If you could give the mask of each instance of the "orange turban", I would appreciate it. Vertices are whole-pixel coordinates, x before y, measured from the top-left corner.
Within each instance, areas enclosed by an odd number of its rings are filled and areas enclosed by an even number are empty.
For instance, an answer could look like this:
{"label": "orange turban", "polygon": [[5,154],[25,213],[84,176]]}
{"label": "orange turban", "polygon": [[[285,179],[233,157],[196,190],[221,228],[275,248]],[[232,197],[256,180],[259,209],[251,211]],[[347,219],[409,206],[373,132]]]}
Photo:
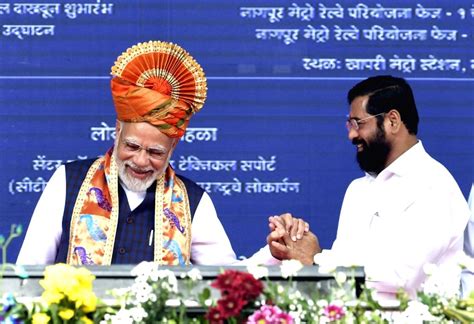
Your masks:
{"label": "orange turban", "polygon": [[192,115],[201,109],[206,98],[207,87],[204,73],[201,67],[188,52],[176,44],[158,41],[150,41],[145,43],[140,43],[131,47],[119,57],[112,68],[111,74],[115,77],[111,80],[111,89],[118,120],[126,122],[147,122],[159,128],[161,132],[170,137],[180,137],[184,135],[187,126]]}

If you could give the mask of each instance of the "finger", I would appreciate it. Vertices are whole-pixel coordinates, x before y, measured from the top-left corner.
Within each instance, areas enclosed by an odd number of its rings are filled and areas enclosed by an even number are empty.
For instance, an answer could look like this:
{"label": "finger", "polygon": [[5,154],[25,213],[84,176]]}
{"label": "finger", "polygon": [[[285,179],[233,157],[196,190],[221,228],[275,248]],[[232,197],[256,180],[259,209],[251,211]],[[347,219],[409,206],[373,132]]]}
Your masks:
{"label": "finger", "polygon": [[292,220],[292,224],[291,229],[289,233],[292,240],[295,241],[298,239],[299,239],[298,234],[300,230],[299,227],[300,220],[296,218],[293,218]]}
{"label": "finger", "polygon": [[298,219],[297,222],[296,237],[298,240],[303,238],[304,233],[309,231],[309,224],[307,223],[302,219]]}
{"label": "finger", "polygon": [[270,217],[269,218],[269,227],[273,229],[281,229],[285,230],[285,224],[280,217],[276,216],[272,216]]}
{"label": "finger", "polygon": [[283,239],[283,238],[286,233],[284,229],[277,229],[273,231],[267,236],[267,242],[270,243],[271,241],[275,241],[278,240]]}
{"label": "finger", "polygon": [[277,241],[272,241],[271,244],[273,248],[281,254],[287,256],[289,255],[290,250],[286,245],[282,244]]}
{"label": "finger", "polygon": [[272,231],[276,228],[275,224],[274,224],[270,222],[269,222],[268,226],[269,226],[270,231]]}
{"label": "finger", "polygon": [[286,213],[279,216],[280,220],[283,221],[285,228],[287,232],[291,232],[290,231],[293,226],[293,217],[290,213]]}
{"label": "finger", "polygon": [[[289,233],[286,232],[282,235],[281,235],[279,240],[285,245],[290,248],[293,246],[293,242],[294,242],[290,236]],[[281,234],[281,233],[282,232],[278,233]]]}
{"label": "finger", "polygon": [[269,223],[268,224],[270,231],[272,231],[276,229],[277,228],[277,224],[278,220],[277,221],[276,216],[269,216],[268,221]]}

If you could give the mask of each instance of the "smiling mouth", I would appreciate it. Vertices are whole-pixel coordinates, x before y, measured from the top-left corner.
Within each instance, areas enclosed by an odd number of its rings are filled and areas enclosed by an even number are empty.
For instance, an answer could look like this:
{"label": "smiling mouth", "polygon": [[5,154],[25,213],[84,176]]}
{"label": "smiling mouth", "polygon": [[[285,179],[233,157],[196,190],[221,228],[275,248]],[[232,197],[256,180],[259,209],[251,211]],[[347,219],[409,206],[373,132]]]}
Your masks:
{"label": "smiling mouth", "polygon": [[127,169],[130,174],[134,177],[140,179],[145,179],[149,177],[153,172],[152,170],[143,170],[135,169],[130,166],[127,166]]}

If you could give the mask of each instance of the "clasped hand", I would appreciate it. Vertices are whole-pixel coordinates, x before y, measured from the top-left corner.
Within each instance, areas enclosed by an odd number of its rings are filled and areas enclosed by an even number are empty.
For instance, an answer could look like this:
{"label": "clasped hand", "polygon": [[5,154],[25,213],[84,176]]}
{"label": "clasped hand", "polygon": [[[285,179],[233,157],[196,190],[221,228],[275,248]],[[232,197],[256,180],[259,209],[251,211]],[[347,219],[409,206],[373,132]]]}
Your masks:
{"label": "clasped hand", "polygon": [[302,219],[296,218],[289,213],[286,213],[279,216],[273,216],[269,217],[269,223],[270,233],[267,237],[267,241],[272,255],[276,258],[281,260],[288,259],[297,259],[305,265],[312,265],[314,256],[321,251],[317,237],[309,229],[309,224]]}

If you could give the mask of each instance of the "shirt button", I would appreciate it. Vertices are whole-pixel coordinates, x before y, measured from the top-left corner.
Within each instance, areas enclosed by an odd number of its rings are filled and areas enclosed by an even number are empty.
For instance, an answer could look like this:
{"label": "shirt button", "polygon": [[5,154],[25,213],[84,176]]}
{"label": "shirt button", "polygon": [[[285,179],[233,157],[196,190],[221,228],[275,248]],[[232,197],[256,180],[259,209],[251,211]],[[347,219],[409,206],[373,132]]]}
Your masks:
{"label": "shirt button", "polygon": [[126,221],[128,224],[132,224],[134,221],[133,217],[128,217],[127,216]]}
{"label": "shirt button", "polygon": [[126,249],[122,247],[123,248],[119,248],[118,252],[121,254],[125,254],[126,250]]}

